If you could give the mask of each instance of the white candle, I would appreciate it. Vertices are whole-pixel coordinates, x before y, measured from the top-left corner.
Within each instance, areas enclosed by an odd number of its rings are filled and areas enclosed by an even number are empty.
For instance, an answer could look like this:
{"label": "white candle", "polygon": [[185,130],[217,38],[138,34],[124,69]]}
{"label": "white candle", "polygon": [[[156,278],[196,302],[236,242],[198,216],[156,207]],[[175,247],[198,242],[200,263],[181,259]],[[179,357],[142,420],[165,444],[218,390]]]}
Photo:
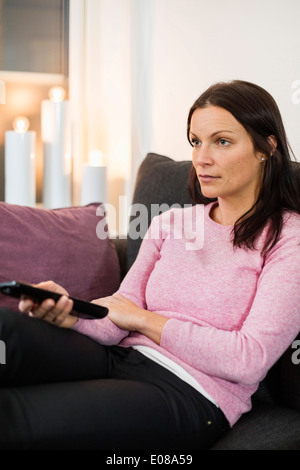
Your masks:
{"label": "white candle", "polygon": [[59,87],[54,87],[49,91],[50,100],[43,100],[41,112],[42,128],[42,137],[44,157],[43,182],[43,203],[45,208],[52,208],[67,207],[71,205],[71,174],[72,170],[71,153],[71,131],[69,102],[64,100],[64,90]]}
{"label": "white candle", "polygon": [[5,132],[5,201],[12,204],[31,206],[35,206],[36,200],[35,160],[35,149],[36,133],[33,131],[28,131],[29,123],[28,119],[24,117],[19,117],[14,120],[13,126],[15,130]]}
{"label": "white candle", "polygon": [[103,163],[103,158],[101,152],[97,151],[92,151],[89,156],[89,163],[83,166],[82,182],[81,195],[81,204],[85,205],[96,202],[103,203],[107,203],[108,196],[107,179],[107,167]]}

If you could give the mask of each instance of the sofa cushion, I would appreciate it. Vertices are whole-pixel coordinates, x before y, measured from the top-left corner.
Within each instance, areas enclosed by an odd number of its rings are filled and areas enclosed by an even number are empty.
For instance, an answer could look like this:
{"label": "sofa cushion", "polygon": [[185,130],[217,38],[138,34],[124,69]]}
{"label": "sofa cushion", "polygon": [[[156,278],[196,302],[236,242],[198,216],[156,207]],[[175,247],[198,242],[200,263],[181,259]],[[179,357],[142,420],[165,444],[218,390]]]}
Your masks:
{"label": "sofa cushion", "polygon": [[[46,209],[25,207],[1,202],[0,207],[1,234],[0,243],[0,257],[1,261],[0,282],[8,280],[21,280],[31,283],[36,283],[51,279],[66,288],[70,295],[89,301],[102,296],[110,295],[118,288],[120,279],[120,270],[119,263],[115,248],[108,236],[101,239],[97,237],[96,228],[99,221],[103,226],[105,222],[102,216],[96,216],[96,210],[99,204],[91,204],[86,206],[57,209]],[[0,306],[17,307],[18,301],[0,293]]]}
{"label": "sofa cushion", "polygon": [[[138,171],[132,204],[133,208],[136,213],[130,217],[130,221],[127,250],[127,268],[130,268],[136,257],[143,237],[153,217],[163,212],[175,204],[183,207],[186,204],[193,204],[191,197],[188,190],[188,179],[190,170],[192,165],[191,161],[176,161],[169,157],[153,153],[149,153],[142,162]],[[141,219],[137,205],[141,205],[147,213],[146,223],[142,227],[138,227],[140,237],[136,236],[137,229],[136,222]]]}
{"label": "sofa cushion", "polygon": [[273,396],[276,402],[287,407],[296,409],[300,411],[300,333],[298,336],[273,367],[268,374],[270,384],[272,384]]}
{"label": "sofa cushion", "polygon": [[285,407],[254,401],[253,407],[251,411],[244,414],[234,426],[228,431],[212,446],[211,450],[300,450],[300,412]]}
{"label": "sofa cushion", "polygon": [[267,403],[273,405],[277,404],[300,411],[300,333],[297,338],[292,343],[269,371],[267,375],[259,386],[253,397],[254,401]]}

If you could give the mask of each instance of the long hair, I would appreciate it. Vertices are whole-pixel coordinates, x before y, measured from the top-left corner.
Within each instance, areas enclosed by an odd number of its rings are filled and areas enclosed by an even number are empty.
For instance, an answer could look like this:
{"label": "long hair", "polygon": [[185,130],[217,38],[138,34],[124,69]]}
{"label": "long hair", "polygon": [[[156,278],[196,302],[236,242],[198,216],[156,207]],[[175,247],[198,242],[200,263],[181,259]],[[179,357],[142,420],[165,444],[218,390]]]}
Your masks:
{"label": "long hair", "polygon": [[[300,192],[295,173],[296,166],[292,159],[293,153],[289,145],[279,109],[273,97],[265,90],[259,86],[249,82],[238,80],[225,83],[221,82],[213,85],[204,92],[195,102],[189,112],[187,123],[187,135],[189,140],[191,118],[195,110],[211,105],[223,108],[230,112],[241,125],[245,128],[252,140],[255,152],[261,152],[267,156],[264,166],[261,187],[257,199],[252,207],[235,222],[233,229],[233,244],[240,247],[255,248],[255,241],[268,223],[268,231],[262,253],[267,253],[276,243],[281,233],[283,222],[283,211],[288,210],[300,213]],[[202,203],[206,204],[218,199],[208,199],[202,195],[200,185],[194,167],[192,167],[189,179],[189,189],[191,196],[195,203]],[[269,136],[273,136],[277,143],[276,150]]]}

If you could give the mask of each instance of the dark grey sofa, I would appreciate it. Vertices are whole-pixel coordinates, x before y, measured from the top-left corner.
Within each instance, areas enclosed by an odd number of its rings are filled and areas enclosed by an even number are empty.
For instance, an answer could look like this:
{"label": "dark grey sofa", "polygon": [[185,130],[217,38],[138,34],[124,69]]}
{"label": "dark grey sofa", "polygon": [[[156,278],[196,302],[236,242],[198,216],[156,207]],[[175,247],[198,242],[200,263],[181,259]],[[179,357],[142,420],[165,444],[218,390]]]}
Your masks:
{"label": "dark grey sofa", "polygon": [[[292,354],[296,351],[291,346],[269,372],[254,395],[252,410],[241,417],[234,427],[229,431],[213,446],[212,450],[300,450],[300,364],[293,363]],[[175,161],[168,157],[151,153],[146,156],[139,169],[132,203],[143,203],[148,209],[149,218],[147,223],[150,224],[151,205],[156,204],[158,209],[160,205],[170,206],[174,204],[186,205],[192,203],[187,186],[188,177],[192,162],[186,161]],[[115,240],[122,271],[122,276],[124,276],[136,258],[142,238],[135,239],[130,237],[130,227],[128,239]],[[295,163],[294,166],[300,181],[300,164]],[[133,225],[138,214],[130,218]],[[164,206],[160,207],[164,210]]]}

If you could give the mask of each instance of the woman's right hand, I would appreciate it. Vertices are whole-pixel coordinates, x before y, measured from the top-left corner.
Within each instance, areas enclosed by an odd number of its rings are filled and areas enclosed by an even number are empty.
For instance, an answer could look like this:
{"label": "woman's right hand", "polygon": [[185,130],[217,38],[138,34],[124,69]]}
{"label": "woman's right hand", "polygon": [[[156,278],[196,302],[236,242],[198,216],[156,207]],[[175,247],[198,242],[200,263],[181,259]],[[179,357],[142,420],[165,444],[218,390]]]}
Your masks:
{"label": "woman's right hand", "polygon": [[77,322],[78,318],[75,316],[70,314],[73,308],[73,301],[68,296],[68,292],[62,287],[52,281],[45,281],[33,286],[61,294],[63,296],[56,302],[51,298],[44,300],[41,304],[36,304],[31,298],[22,298],[19,304],[19,310],[33,317],[38,318],[61,327],[70,328]]}

